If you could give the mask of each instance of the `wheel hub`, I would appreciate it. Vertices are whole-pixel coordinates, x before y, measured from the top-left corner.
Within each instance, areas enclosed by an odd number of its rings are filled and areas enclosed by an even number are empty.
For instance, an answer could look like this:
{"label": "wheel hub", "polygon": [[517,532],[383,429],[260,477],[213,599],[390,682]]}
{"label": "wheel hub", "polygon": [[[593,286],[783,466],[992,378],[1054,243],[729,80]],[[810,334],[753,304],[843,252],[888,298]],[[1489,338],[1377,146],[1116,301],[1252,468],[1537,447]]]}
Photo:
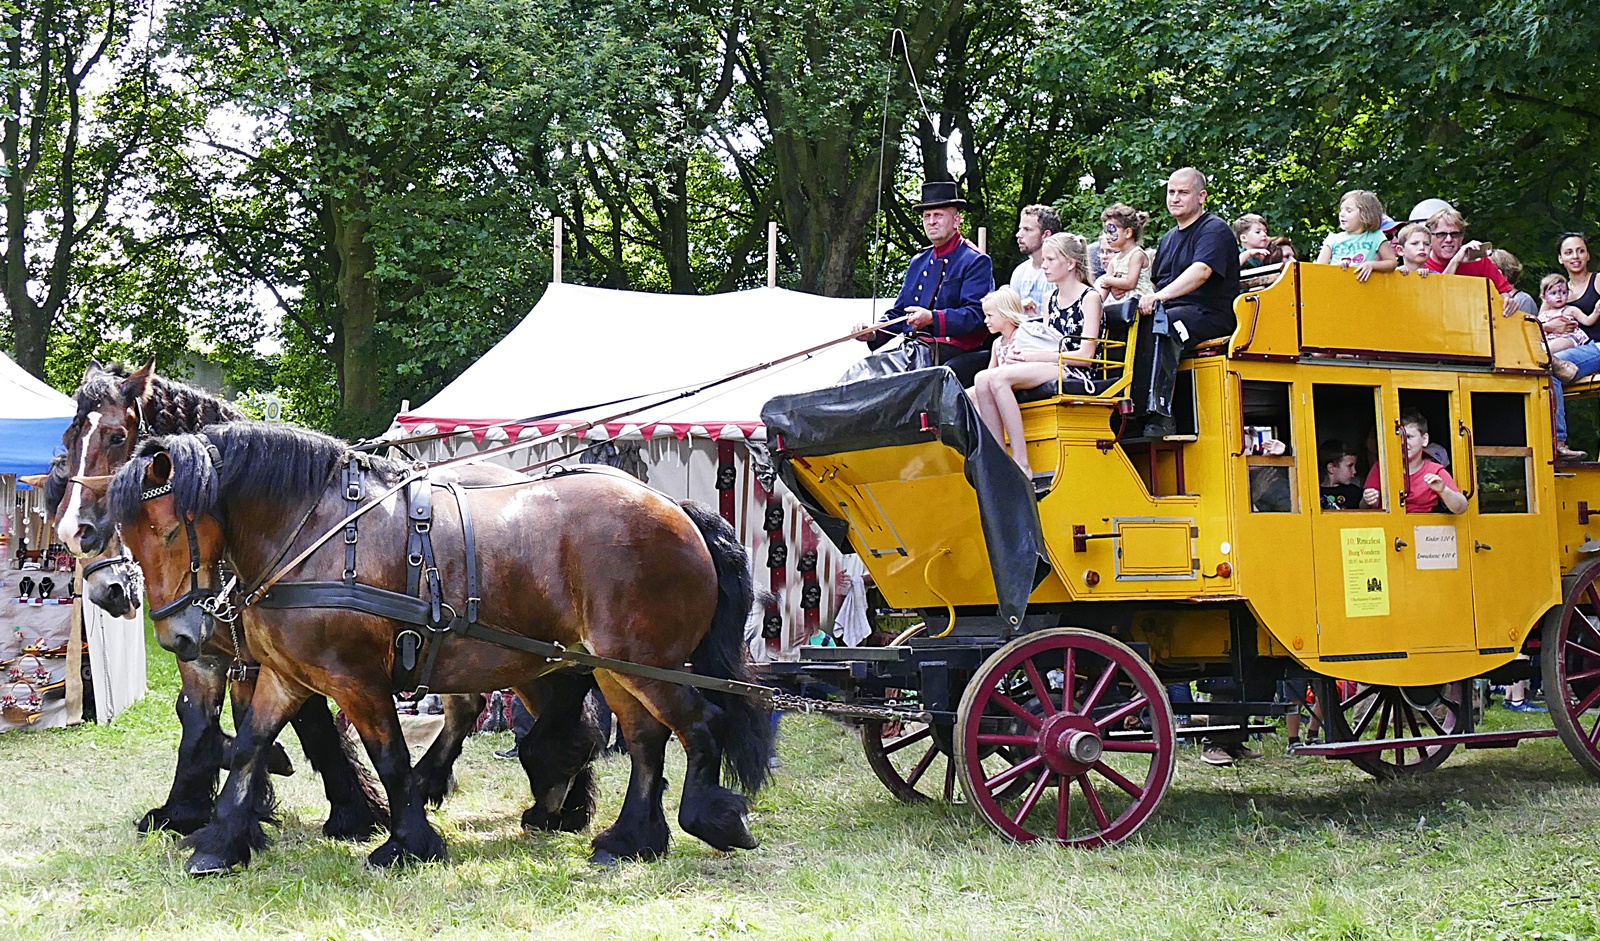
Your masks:
{"label": "wheel hub", "polygon": [[1060,774],[1079,775],[1099,761],[1104,748],[1098,730],[1090,718],[1057,713],[1047,719],[1041,731],[1038,752],[1050,769]]}

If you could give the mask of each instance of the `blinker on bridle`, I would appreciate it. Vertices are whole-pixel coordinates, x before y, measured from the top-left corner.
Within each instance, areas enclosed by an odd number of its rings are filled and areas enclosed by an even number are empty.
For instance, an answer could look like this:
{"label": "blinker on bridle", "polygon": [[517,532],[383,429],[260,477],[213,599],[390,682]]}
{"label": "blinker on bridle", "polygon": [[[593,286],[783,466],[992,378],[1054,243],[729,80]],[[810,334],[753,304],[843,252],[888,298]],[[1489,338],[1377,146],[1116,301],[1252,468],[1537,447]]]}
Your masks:
{"label": "blinker on bridle", "polygon": [[[182,512],[180,516],[185,530],[190,558],[189,572],[190,586],[187,593],[148,613],[153,622],[164,620],[177,615],[192,605],[196,605],[209,616],[233,625],[237,618],[237,611],[228,600],[237,581],[235,576],[214,597],[208,594],[200,587],[199,578],[201,564],[198,540],[192,515]],[[140,502],[144,503],[171,493],[174,487],[170,480],[166,483],[140,492]],[[200,434],[215,465],[221,463],[220,451]],[[98,565],[117,560],[102,560]],[[239,641],[235,636],[236,650]]]}

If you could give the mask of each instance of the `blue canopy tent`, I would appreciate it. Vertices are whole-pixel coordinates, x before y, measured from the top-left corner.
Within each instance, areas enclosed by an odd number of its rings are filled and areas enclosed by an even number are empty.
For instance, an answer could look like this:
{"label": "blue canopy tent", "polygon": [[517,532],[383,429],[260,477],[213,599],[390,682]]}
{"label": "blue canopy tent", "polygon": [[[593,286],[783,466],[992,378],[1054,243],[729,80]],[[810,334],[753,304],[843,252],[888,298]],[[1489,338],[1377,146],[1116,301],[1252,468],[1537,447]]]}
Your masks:
{"label": "blue canopy tent", "polygon": [[0,352],[0,474],[32,474],[46,471],[53,456],[62,450],[61,438],[76,412],[73,400],[25,371]]}

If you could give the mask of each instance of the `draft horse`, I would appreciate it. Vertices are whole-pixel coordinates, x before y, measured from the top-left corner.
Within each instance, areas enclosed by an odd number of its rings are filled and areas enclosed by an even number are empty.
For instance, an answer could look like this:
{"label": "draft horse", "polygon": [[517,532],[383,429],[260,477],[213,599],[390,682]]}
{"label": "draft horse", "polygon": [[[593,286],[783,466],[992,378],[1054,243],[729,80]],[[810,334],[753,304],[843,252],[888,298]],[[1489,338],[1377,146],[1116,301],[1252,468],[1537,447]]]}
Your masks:
{"label": "draft horse", "polygon": [[[444,857],[443,841],[429,823],[391,698],[398,656],[408,671],[426,662],[425,683],[442,692],[480,692],[509,686],[538,702],[537,680],[572,666],[567,659],[529,652],[516,644],[538,642],[652,669],[691,668],[702,677],[749,681],[743,629],[752,598],[747,556],[728,524],[703,506],[678,504],[624,474],[591,470],[532,480],[511,473],[499,484],[466,485],[450,470],[422,474],[394,461],[354,456],[343,442],[299,428],[232,422],[189,435],[153,439],[111,480],[85,480],[88,488],[104,490],[128,548],[143,568],[159,641],[182,659],[196,658],[216,627],[206,610],[229,593],[213,563],[225,560],[244,587],[237,603],[257,606],[245,635],[262,668],[211,823],[191,837],[190,873],[216,873],[245,863],[264,842],[253,808],[264,776],[262,749],[314,692],[331,697],[357,728],[388,795],[391,837],[368,857],[376,867]],[[616,668],[593,671],[629,742],[632,774],[618,821],[593,839],[594,861],[657,857],[667,850],[669,834],[662,805],[664,749],[675,734],[688,755],[679,826],[718,849],[753,848],[746,797],[719,784],[723,765],[748,795],[765,783],[773,736],[764,703],[723,690],[706,690]],[[417,506],[430,506],[426,566],[417,551]],[[432,612],[424,628],[401,612],[414,597]],[[371,497],[352,521],[351,474]],[[325,601],[294,607],[318,585]],[[511,641],[482,640],[484,630]]]}
{"label": "draft horse", "polygon": [[[138,618],[141,586],[138,570],[126,564],[112,526],[93,510],[95,497],[70,479],[110,475],[125,464],[141,441],[152,436],[199,431],[205,425],[244,418],[234,406],[185,384],[156,374],[153,361],[133,371],[117,363],[105,368],[91,361],[75,393],[76,415],[62,437],[67,452],[53,464],[49,475],[38,479],[59,539],[85,562],[86,592],[92,601],[115,616]],[[182,729],[173,781],[166,800],[140,817],[137,830],[191,833],[209,822],[222,768],[227,764],[231,741],[218,722],[228,687],[227,667],[236,658],[229,634],[214,635],[196,658],[178,663],[181,686],[175,709]],[[330,838],[363,841],[387,824],[388,812],[375,784],[335,725],[324,698],[309,697],[291,721],[312,768],[321,776],[331,811],[322,831]],[[232,682],[236,722],[249,698],[255,679],[247,675]],[[280,747],[275,753],[274,770],[286,774],[291,768]]]}

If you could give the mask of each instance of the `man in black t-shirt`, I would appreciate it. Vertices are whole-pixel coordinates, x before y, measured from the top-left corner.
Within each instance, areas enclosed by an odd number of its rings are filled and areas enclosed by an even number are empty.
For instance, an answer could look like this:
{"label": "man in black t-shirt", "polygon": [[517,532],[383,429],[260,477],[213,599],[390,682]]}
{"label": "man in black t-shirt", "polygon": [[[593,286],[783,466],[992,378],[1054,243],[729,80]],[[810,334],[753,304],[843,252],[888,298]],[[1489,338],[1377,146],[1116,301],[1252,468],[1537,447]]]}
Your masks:
{"label": "man in black t-shirt", "polygon": [[[1187,166],[1172,173],[1167,184],[1167,207],[1177,224],[1161,238],[1156,252],[1153,282],[1156,291],[1140,298],[1140,313],[1150,314],[1159,300],[1164,306],[1171,336],[1183,350],[1205,341],[1231,334],[1237,326],[1232,307],[1239,290],[1239,257],[1232,226],[1204,208],[1207,180],[1198,170]],[[1144,431],[1145,437],[1163,437],[1173,433],[1170,402],[1175,371],[1157,368],[1153,376],[1160,388],[1152,389]]]}

